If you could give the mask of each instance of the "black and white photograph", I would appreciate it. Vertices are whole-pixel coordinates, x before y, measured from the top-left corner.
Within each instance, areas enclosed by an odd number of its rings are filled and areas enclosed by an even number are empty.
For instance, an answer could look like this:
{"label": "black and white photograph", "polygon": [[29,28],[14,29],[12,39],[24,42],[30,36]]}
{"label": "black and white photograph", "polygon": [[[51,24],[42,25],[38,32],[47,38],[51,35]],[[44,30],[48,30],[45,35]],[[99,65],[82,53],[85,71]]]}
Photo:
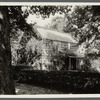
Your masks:
{"label": "black and white photograph", "polygon": [[85,5],[81,4],[53,3],[41,3],[23,4],[21,6],[19,2],[19,5],[0,5],[0,95],[46,95],[50,94],[55,95],[60,95],[65,94],[63,95],[74,94],[100,94],[100,5],[89,4],[89,5],[85,4]]}

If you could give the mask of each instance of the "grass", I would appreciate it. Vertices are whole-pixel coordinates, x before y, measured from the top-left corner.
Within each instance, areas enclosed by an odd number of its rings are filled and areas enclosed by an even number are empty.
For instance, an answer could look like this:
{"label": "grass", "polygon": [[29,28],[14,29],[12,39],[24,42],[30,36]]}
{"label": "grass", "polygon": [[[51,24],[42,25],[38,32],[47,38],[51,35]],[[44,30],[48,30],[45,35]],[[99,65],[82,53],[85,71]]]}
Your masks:
{"label": "grass", "polygon": [[52,89],[45,88],[37,86],[25,84],[23,83],[16,83],[16,93],[17,95],[21,95],[25,94],[30,95],[35,94],[33,95],[38,94],[64,94],[62,92]]}

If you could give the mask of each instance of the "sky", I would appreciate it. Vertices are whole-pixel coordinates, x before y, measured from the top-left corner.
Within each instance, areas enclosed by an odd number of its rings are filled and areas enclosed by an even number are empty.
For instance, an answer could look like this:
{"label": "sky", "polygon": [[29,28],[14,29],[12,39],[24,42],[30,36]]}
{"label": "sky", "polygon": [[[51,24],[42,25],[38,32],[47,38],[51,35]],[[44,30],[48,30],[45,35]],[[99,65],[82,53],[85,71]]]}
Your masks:
{"label": "sky", "polygon": [[44,27],[45,26],[51,22],[52,18],[57,17],[57,16],[64,17],[64,14],[57,14],[57,12],[54,16],[52,15],[49,16],[51,17],[43,19],[41,16],[38,18],[37,17],[35,14],[33,15],[30,14],[27,19],[26,18],[27,23],[32,23],[37,22],[37,25]]}
{"label": "sky", "polygon": [[[64,14],[62,14],[56,13],[54,16],[52,15],[49,16],[51,17],[43,19],[41,16],[39,17],[36,16],[36,14],[32,15],[33,14],[29,14],[28,18],[26,19],[27,23],[30,23],[28,24],[36,22],[37,24],[38,25],[44,27],[50,23],[53,18],[58,16],[59,17],[64,17]],[[24,6],[22,7],[22,11],[25,11],[26,9],[30,9],[30,7],[28,8]],[[74,8],[74,6],[72,6],[70,14],[73,10]]]}

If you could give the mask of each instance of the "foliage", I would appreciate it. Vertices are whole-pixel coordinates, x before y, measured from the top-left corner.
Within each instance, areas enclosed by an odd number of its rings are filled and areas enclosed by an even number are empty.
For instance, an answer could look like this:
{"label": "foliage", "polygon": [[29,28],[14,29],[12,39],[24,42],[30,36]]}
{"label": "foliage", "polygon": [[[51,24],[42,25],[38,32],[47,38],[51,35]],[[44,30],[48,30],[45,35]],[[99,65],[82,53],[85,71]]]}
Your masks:
{"label": "foliage", "polygon": [[64,26],[66,23],[63,17],[57,17],[59,16],[55,17],[51,20],[50,24],[46,26],[47,28],[56,30],[57,31],[63,31]]}
{"label": "foliage", "polygon": [[[91,68],[91,63],[89,62],[95,58],[96,60],[98,56],[99,58],[100,56],[99,57],[100,49],[98,47],[100,46],[99,42],[100,34],[99,26],[100,18],[99,8],[100,8],[99,6],[75,6],[74,9],[71,14],[67,15],[66,16],[67,20],[65,29],[64,30],[65,32],[69,32],[75,37],[76,37],[79,42],[78,44],[81,50],[78,51],[82,52],[85,56],[84,65],[85,66],[89,67],[88,66]],[[87,63],[88,61],[88,65]]]}
{"label": "foliage", "polygon": [[75,6],[74,10],[75,9],[71,14],[72,15],[67,15],[67,18],[71,21],[70,23],[76,26],[75,36],[79,38],[79,43],[80,43],[86,42],[87,44],[86,43],[87,47],[93,42],[93,41],[99,37],[99,32],[98,28],[99,24],[98,25],[99,20],[98,17],[100,17],[95,15],[97,14],[95,14],[96,12],[94,13],[95,6]]}
{"label": "foliage", "polygon": [[18,74],[19,76],[19,81],[22,82],[26,82],[26,83],[30,82],[35,84],[36,85],[37,85],[49,88],[56,89],[57,89],[66,93],[99,93],[100,91],[100,74],[98,73],[84,72],[80,72],[64,71],[49,71],[51,72],[46,71],[32,70],[28,69],[26,70],[22,70],[20,74]]}
{"label": "foliage", "polygon": [[39,18],[39,16],[43,16],[41,17],[44,18],[44,19],[50,17],[51,13],[53,15],[55,15],[55,13],[60,13],[60,14],[64,13],[68,13],[71,9],[71,6],[66,6],[68,5],[64,6],[59,6],[61,5],[57,6],[49,6],[51,5],[45,6],[46,5],[42,6],[43,5],[39,6],[41,5],[37,6],[29,6],[25,7],[26,9],[25,8],[25,13],[36,14]]}
{"label": "foliage", "polygon": [[[24,56],[22,57],[20,57],[18,64],[24,64],[22,63],[29,65],[33,64],[35,61],[34,60],[38,59],[39,60],[42,53],[42,51],[41,53],[42,49],[41,45],[42,47],[41,41],[36,39],[37,38],[31,37],[29,41],[26,42],[26,46],[23,47],[25,48],[20,49],[20,50],[19,54]],[[25,44],[24,43],[24,45],[25,45]],[[24,51],[23,52],[23,50],[24,50]],[[23,53],[23,54],[22,55],[22,53]],[[22,60],[22,58],[23,58],[23,59]],[[23,62],[20,62],[21,61]]]}

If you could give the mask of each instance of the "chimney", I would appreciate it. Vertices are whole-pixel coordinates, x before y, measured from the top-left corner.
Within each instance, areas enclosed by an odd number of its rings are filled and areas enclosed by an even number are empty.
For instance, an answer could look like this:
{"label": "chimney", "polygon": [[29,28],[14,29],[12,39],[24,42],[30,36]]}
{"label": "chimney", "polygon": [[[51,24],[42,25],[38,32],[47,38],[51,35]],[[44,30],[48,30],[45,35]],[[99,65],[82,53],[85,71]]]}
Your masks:
{"label": "chimney", "polygon": [[70,51],[70,43],[68,43],[68,48]]}

